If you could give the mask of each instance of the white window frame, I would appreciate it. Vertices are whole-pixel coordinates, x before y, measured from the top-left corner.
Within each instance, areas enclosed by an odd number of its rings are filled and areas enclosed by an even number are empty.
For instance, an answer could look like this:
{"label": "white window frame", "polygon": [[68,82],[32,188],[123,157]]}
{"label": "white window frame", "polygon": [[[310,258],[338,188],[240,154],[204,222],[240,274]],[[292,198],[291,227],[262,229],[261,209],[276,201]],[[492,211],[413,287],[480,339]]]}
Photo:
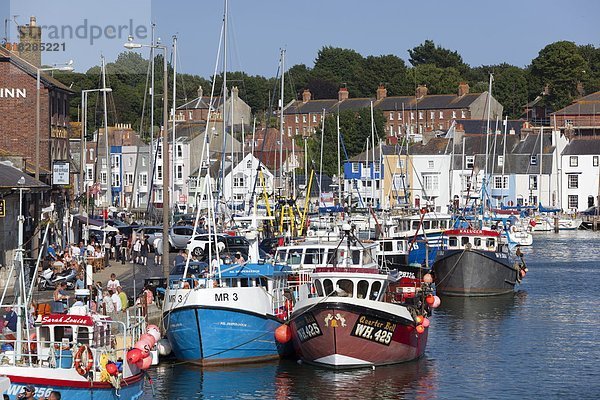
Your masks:
{"label": "white window frame", "polygon": [[474,168],[475,156],[466,156],[465,159],[465,168],[469,170]]}
{"label": "white window frame", "polygon": [[577,174],[568,174],[567,176],[568,180],[567,178],[568,189],[578,189],[579,177],[579,175]]}
{"label": "white window frame", "polygon": [[570,156],[569,159],[569,166],[572,167],[578,167],[578,156]]}
{"label": "white window frame", "polygon": [[502,167],[504,164],[504,157],[503,155],[499,155],[497,158],[497,163],[498,167]]}
{"label": "white window frame", "polygon": [[360,172],[360,168],[359,167],[360,163],[354,162],[353,162],[351,167],[352,169],[352,173],[358,173]]}
{"label": "white window frame", "polygon": [[599,165],[599,156],[593,156],[593,165],[594,167],[598,167]]}
{"label": "white window frame", "polygon": [[538,188],[539,183],[538,180],[538,176],[536,175],[530,175],[529,178],[529,190],[537,190]]}
{"label": "white window frame", "polygon": [[578,195],[568,195],[568,205],[569,209],[577,209],[578,207]]}

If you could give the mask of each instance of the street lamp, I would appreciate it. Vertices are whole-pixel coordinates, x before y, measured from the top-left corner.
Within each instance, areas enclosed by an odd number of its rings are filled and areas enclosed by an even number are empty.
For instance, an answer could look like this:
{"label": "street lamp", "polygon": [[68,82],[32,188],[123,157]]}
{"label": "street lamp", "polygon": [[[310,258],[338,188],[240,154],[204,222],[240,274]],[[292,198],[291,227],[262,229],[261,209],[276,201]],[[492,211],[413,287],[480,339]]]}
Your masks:
{"label": "street lamp", "polygon": [[101,88],[99,89],[94,89],[82,90],[82,96],[81,107],[82,111],[81,142],[80,169],[80,195],[84,193],[85,187],[84,180],[84,167],[86,158],[85,156],[87,148],[87,103],[88,93],[95,92],[104,92],[108,93],[112,92],[112,88]]}
{"label": "street lamp", "polygon": [[[165,45],[155,44],[150,45],[137,43],[133,42],[133,37],[129,35],[128,42],[124,44],[125,48],[130,50],[139,49],[143,47],[158,49],[163,50],[163,127],[162,136],[163,190],[163,234],[162,238],[163,246],[163,252],[162,263],[164,276],[169,277],[169,226],[170,208],[169,210],[170,198],[169,189],[170,183],[169,151],[168,118],[168,86],[167,77],[168,73],[167,64],[167,48]],[[150,193],[149,200],[152,197]]]}
{"label": "street lamp", "polygon": [[73,66],[72,68],[73,61],[71,60],[63,66],[58,66],[43,68],[37,68],[36,87],[36,134],[35,157],[36,162],[35,173],[35,179],[39,180],[40,164],[40,75],[42,71],[52,71],[56,70],[61,71],[73,71]]}

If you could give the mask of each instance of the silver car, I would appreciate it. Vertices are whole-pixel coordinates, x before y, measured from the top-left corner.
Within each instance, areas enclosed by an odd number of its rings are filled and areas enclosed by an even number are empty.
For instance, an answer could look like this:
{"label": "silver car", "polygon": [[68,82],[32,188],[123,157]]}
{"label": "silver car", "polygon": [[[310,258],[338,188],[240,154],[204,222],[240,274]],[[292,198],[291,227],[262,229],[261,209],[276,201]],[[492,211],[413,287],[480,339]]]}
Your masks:
{"label": "silver car", "polygon": [[135,230],[137,237],[146,236],[149,244],[153,250],[154,239],[158,238],[162,238],[162,234],[163,226],[144,226]]}
{"label": "silver car", "polygon": [[[170,246],[174,249],[186,249],[188,241],[192,238],[194,230],[194,226],[185,225],[183,226],[173,226],[169,231],[169,242]],[[196,234],[202,233],[198,228]]]}

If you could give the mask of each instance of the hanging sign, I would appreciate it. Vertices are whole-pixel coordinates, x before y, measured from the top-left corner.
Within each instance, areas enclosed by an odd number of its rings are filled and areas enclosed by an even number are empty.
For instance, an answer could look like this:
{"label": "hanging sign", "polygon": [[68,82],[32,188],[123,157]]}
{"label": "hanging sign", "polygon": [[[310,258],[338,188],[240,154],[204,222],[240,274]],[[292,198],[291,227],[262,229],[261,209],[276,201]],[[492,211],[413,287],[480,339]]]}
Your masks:
{"label": "hanging sign", "polygon": [[70,182],[69,177],[69,163],[65,161],[54,161],[53,166],[52,185],[69,185]]}

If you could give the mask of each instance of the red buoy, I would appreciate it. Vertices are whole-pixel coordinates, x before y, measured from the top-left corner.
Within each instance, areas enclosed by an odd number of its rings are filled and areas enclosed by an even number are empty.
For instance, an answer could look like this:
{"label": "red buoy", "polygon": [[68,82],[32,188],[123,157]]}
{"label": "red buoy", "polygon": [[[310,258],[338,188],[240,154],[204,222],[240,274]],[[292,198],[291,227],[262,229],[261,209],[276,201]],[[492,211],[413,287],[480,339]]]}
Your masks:
{"label": "red buoy", "polygon": [[425,300],[426,300],[426,303],[431,306],[434,303],[435,299],[433,295],[428,295]]}
{"label": "red buoy", "polygon": [[422,325],[417,325],[416,328],[417,333],[421,334],[425,331],[425,327]]}
{"label": "red buoy", "polygon": [[133,348],[127,352],[127,362],[131,364],[135,364],[136,363],[143,358],[142,351],[142,350],[135,348]]}
{"label": "red buoy", "polygon": [[111,376],[115,376],[118,375],[118,368],[116,364],[111,362],[106,364],[106,370]]}
{"label": "red buoy", "polygon": [[278,342],[283,344],[286,343],[290,341],[292,336],[291,328],[286,324],[281,324],[275,331],[275,338]]}

